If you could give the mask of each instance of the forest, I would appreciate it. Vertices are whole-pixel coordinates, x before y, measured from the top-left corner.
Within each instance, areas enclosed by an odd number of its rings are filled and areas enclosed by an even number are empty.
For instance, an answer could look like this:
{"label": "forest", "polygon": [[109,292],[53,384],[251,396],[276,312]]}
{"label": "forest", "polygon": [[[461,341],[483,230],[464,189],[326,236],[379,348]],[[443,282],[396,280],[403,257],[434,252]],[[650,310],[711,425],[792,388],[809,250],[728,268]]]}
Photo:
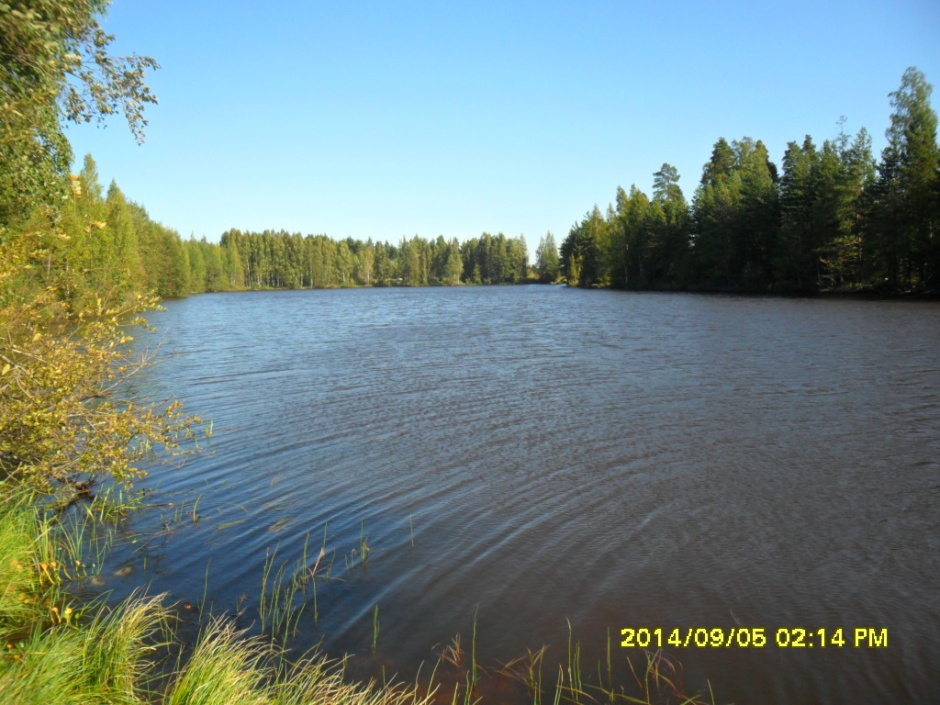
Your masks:
{"label": "forest", "polygon": [[[689,204],[676,169],[667,162],[655,173],[651,198],[634,185],[627,191],[620,187],[604,213],[597,205],[576,222],[558,247],[551,232],[541,238],[531,269],[524,237],[484,234],[460,242],[455,238],[403,238],[396,244],[269,230],[255,233],[232,229],[221,234],[219,243],[181,238],[177,232],[151,219],[144,207],[127,199],[115,182],[104,192],[91,155],[78,175],[65,175],[68,188],[55,220],[63,235],[47,243],[46,278],[61,267],[75,286],[97,291],[144,290],[166,298],[202,292],[364,286],[412,286],[566,281],[571,286],[634,289],[775,293],[870,292],[889,294],[936,291],[940,266],[940,189],[937,117],[929,102],[932,88],[922,73],[910,67],[890,99],[894,109],[880,161],[873,156],[871,137],[863,127],[855,136],[842,132],[818,146],[811,136],[789,143],[779,169],[759,139],[717,140]],[[28,197],[9,182],[0,218],[10,224],[17,203]]]}
{"label": "forest", "polygon": [[747,137],[729,142],[723,137],[716,142],[689,205],[680,187],[678,171],[666,162],[654,175],[652,198],[637,188],[617,188],[615,202],[604,213],[596,206],[572,227],[561,245],[560,259],[553,259],[553,241],[542,238],[535,266],[547,281],[559,276],[574,286],[610,286],[627,289],[797,293],[825,292],[936,293],[940,284],[940,150],[937,143],[937,115],[930,105],[931,87],[922,73],[912,66],[903,75],[900,87],[889,95],[892,111],[886,146],[876,163],[871,137],[863,127],[854,137],[842,132],[818,146],[810,136],[789,143],[779,170],[761,141]]}

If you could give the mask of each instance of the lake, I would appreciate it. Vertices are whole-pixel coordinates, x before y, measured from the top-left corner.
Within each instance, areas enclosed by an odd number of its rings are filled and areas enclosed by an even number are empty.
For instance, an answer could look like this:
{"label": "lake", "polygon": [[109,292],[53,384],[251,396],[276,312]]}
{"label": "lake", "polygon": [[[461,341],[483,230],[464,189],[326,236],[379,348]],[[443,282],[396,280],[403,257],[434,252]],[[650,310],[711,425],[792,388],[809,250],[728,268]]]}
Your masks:
{"label": "lake", "polygon": [[[188,410],[214,422],[203,453],[151,471],[151,500],[179,506],[142,512],[129,523],[150,540],[116,550],[116,594],[142,583],[192,603],[206,599],[215,611],[239,612],[242,625],[255,623],[266,556],[277,547],[277,560],[298,561],[308,540],[311,566],[325,541],[326,555],[298,626],[300,648],[320,643],[330,655],[354,654],[352,673],[413,676],[422,661],[430,665],[458,633],[469,652],[476,624],[478,662],[488,671],[546,645],[546,682],[553,682],[571,639],[580,643],[586,672],[595,671],[612,638],[616,673],[628,681],[627,655],[643,661],[642,649],[619,648],[621,628],[677,629],[690,646],[664,650],[682,663],[688,689],[701,691],[709,678],[720,703],[940,702],[935,660],[940,654],[940,306],[936,303],[627,293],[539,286],[368,289],[212,294],[172,302],[149,319],[160,331],[138,337],[140,348],[156,348],[156,365],[136,384],[140,393],[181,398]],[[697,628],[736,629],[729,648],[696,648]],[[806,628],[805,648],[783,648],[797,633],[779,628]],[[845,646],[821,645],[820,628],[830,637],[844,628]],[[743,646],[764,628],[766,647]],[[517,696],[509,689],[490,702],[509,702]],[[864,628],[863,646],[854,647],[855,627]]]}

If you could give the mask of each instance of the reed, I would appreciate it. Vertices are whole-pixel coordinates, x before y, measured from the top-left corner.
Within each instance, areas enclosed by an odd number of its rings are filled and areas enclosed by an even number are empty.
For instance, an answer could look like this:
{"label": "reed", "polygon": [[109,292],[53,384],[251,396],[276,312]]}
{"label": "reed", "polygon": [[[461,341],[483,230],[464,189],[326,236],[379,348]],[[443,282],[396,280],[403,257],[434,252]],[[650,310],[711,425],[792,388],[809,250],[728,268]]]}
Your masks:
{"label": "reed", "polygon": [[379,634],[379,606],[380,605],[376,604],[374,609],[373,622],[373,634],[372,649],[374,655],[377,648],[377,642]]}
{"label": "reed", "polygon": [[478,607],[474,613],[472,633],[471,656],[471,688],[475,688],[477,684],[479,675],[477,657],[477,643]]}
{"label": "reed", "polygon": [[204,582],[202,599],[199,604],[199,619],[200,623],[203,623],[206,608],[208,601],[208,596],[209,578],[211,559],[207,561],[204,577]]}
{"label": "reed", "polygon": [[58,552],[69,567],[68,577],[72,580],[79,581],[99,576],[105,559],[113,546],[115,535],[115,525],[98,521],[89,509],[84,512],[72,512],[66,517],[61,517],[57,523],[49,522],[57,528]]}
{"label": "reed", "polygon": [[433,684],[433,679],[440,666],[446,663],[461,671],[461,677],[454,684],[454,688],[451,698],[452,705],[473,705],[482,701],[477,692],[479,680],[482,670],[477,660],[477,611],[474,615],[470,653],[470,663],[465,666],[464,661],[465,652],[461,645],[461,633],[456,634],[451,643],[444,647],[432,672],[430,688]]}
{"label": "reed", "polygon": [[357,546],[351,549],[349,554],[345,557],[346,571],[348,574],[353,568],[357,566],[364,570],[366,568],[370,553],[373,551],[369,543],[369,537],[364,531],[364,522],[362,522]]}
{"label": "reed", "polygon": [[614,683],[611,637],[608,631],[606,657],[597,663],[597,683],[588,682],[582,663],[581,644],[574,639],[569,622],[569,636],[565,661],[559,664],[554,684],[546,689],[543,685],[542,668],[547,650],[546,645],[534,652],[528,651],[526,655],[512,660],[497,671],[499,675],[524,683],[528,687],[532,705],[541,705],[548,696],[551,703],[628,703],[632,705],[715,705],[715,697],[710,683],[707,683],[707,697],[699,693],[690,693],[683,682],[681,664],[660,652],[645,652],[645,665],[639,669],[629,658],[627,664],[634,683],[628,689],[627,684],[618,687]]}
{"label": "reed", "polygon": [[580,697],[583,693],[583,684],[580,655],[580,642],[575,642],[572,646],[573,632],[570,621],[568,621],[568,628],[569,632],[568,641],[568,647],[567,670],[569,686],[569,693],[573,698],[573,703],[581,703]]}
{"label": "reed", "polygon": [[361,559],[361,565],[365,568],[371,548],[368,543],[368,536],[364,532],[364,521],[361,524],[359,543]]}
{"label": "reed", "polygon": [[544,645],[536,651],[528,650],[525,656],[518,657],[503,665],[497,672],[501,675],[521,682],[526,685],[532,698],[532,705],[542,705],[543,685],[542,669],[547,647]]}
{"label": "reed", "polygon": [[86,505],[86,512],[105,523],[115,524],[125,518],[132,512],[144,506],[144,496],[141,492],[133,490],[127,483],[107,482],[99,487],[91,499],[90,503]]}
{"label": "reed", "polygon": [[306,555],[302,556],[294,569],[289,569],[287,562],[281,562],[275,571],[278,549],[277,546],[273,552],[268,551],[262,577],[261,594],[259,604],[259,616],[262,632],[285,643],[296,634],[299,628],[299,621],[306,605],[305,597],[306,593]]}

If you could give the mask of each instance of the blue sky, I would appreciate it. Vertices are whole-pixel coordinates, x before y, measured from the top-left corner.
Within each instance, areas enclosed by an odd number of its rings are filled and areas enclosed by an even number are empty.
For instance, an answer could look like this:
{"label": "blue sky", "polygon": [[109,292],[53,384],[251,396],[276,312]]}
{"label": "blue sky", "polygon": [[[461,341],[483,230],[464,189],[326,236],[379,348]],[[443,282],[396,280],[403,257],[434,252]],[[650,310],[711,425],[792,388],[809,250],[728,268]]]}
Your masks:
{"label": "blue sky", "polygon": [[163,68],[148,79],[161,104],[148,110],[147,142],[138,148],[123,122],[113,119],[104,130],[88,125],[69,128],[78,166],[90,151],[105,185],[114,179],[129,198],[145,206],[153,218],[181,233],[216,241],[225,229],[274,229],[396,242],[403,236],[468,238],[487,232],[526,236],[532,257],[539,238],[550,229],[559,243],[573,224],[597,203],[604,210],[620,185],[652,192],[652,175],[666,161],[676,166],[689,201],[716,139],[762,139],[779,167],[787,142],[812,135],[817,144],[837,134],[839,116],[847,116],[846,131],[867,127],[879,155],[891,110],[887,94],[898,87],[905,68],[915,64],[935,86],[940,84],[940,2],[929,0],[761,3],[757,2],[489,2],[329,2],[213,0],[114,0],[104,27],[117,36],[116,51],[154,56]]}

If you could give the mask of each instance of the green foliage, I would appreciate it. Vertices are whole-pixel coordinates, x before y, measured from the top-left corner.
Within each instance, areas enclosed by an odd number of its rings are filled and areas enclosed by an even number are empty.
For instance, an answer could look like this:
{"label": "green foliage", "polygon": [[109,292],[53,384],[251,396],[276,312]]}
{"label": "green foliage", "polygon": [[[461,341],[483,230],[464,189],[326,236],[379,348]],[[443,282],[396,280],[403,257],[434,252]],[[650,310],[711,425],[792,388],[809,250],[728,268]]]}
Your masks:
{"label": "green foliage", "polygon": [[553,283],[558,279],[561,270],[561,266],[558,249],[554,236],[550,231],[545,236],[541,238],[536,253],[536,263],[535,268],[540,281],[547,283]]}
{"label": "green foliage", "polygon": [[938,188],[940,177],[940,148],[937,143],[937,115],[930,105],[931,86],[921,72],[912,67],[904,73],[900,88],[890,94],[892,108],[891,124],[886,133],[888,144],[883,152],[877,181],[873,190],[873,218],[876,225],[873,246],[876,267],[891,289],[935,288],[940,274],[940,245],[937,238]]}
{"label": "green foliage", "polygon": [[8,225],[39,204],[55,206],[66,192],[66,184],[72,153],[62,127],[64,121],[85,122],[123,112],[135,137],[142,142],[146,122],[143,111],[147,103],[155,103],[156,99],[144,81],[147,70],[159,68],[154,60],[147,57],[113,57],[107,53],[113,37],[106,34],[99,24],[99,17],[107,7],[107,0],[6,0],[0,4],[0,226]]}
{"label": "green foliage", "polygon": [[502,232],[494,236],[489,233],[483,233],[481,237],[468,239],[460,247],[464,268],[464,281],[481,284],[498,284],[522,282],[526,280],[528,269],[528,259],[524,237],[508,238]]}
{"label": "green foliage", "polygon": [[762,142],[745,138],[730,145],[722,138],[714,147],[712,159],[703,171],[703,177],[694,200],[694,278],[708,288],[738,290],[767,290],[773,286],[772,263],[779,223],[779,209],[776,171]]}
{"label": "green foliage", "polygon": [[[457,285],[463,281],[490,284],[523,282],[527,275],[527,253],[524,238],[509,239],[501,233],[495,237],[487,233],[459,244],[455,237],[448,241],[441,236],[432,242],[419,237],[402,239],[397,247],[386,243],[348,239],[337,242],[324,235],[289,234],[283,231],[255,233],[230,230],[223,234],[219,246],[209,244],[221,261],[225,288],[241,289],[294,288],[325,288],[349,286],[400,286]],[[191,287],[192,292],[214,290],[197,284]]]}
{"label": "green foliage", "polygon": [[763,143],[746,137],[738,141],[717,140],[689,209],[678,185],[679,173],[668,163],[655,173],[652,201],[634,186],[628,193],[620,187],[604,221],[597,207],[573,227],[561,247],[561,267],[568,284],[582,286],[611,285],[635,289],[686,289],[732,291],[852,291],[863,290],[936,292],[940,268],[940,238],[936,237],[940,213],[940,148],[937,143],[937,115],[930,105],[932,88],[922,73],[911,67],[904,74],[900,88],[890,94],[893,110],[887,145],[876,168],[869,135],[863,127],[853,139],[842,131],[818,148],[808,135],[801,144],[789,142],[779,174]]}
{"label": "green foliage", "polygon": [[612,277],[627,288],[647,288],[654,279],[652,258],[655,248],[652,236],[655,222],[662,220],[660,212],[651,212],[651,203],[646,195],[633,184],[628,195],[619,188],[617,200],[617,210],[612,221],[614,228],[613,246],[611,254]]}
{"label": "green foliage", "polygon": [[574,225],[561,246],[561,267],[564,278],[572,285],[587,286],[609,283],[610,268],[610,230],[608,222],[604,218],[596,205],[593,210],[585,215],[580,223]]}
{"label": "green foliage", "polygon": [[447,246],[446,253],[442,253],[443,265],[440,279],[441,283],[451,286],[459,284],[464,268],[458,241],[454,237]]}
{"label": "green foliage", "polygon": [[76,191],[54,220],[37,211],[19,232],[11,232],[0,244],[0,404],[0,478],[40,493],[60,494],[66,503],[75,495],[89,492],[90,485],[104,476],[127,484],[140,475],[139,464],[155,447],[174,448],[190,434],[198,419],[183,417],[177,403],[158,411],[118,396],[122,381],[137,371],[144,362],[130,357],[130,324],[145,324],[139,316],[156,305],[155,297],[138,293],[141,258],[133,255],[139,226],[116,186],[110,190],[110,205],[102,200],[93,161],[88,158]]}
{"label": "green foliage", "polygon": [[584,286],[609,285],[634,289],[657,288],[675,288],[683,280],[689,248],[689,215],[685,199],[678,184],[679,174],[673,166],[666,164],[655,175],[656,190],[652,201],[634,185],[628,193],[618,186],[616,197],[616,208],[610,205],[605,219],[597,206],[572,228],[561,247],[561,269],[568,284]]}
{"label": "green foliage", "polygon": [[652,276],[652,286],[664,285],[671,287],[683,282],[687,278],[686,269],[689,253],[691,220],[688,206],[681,188],[678,183],[680,177],[676,168],[665,162],[661,169],[654,174],[654,189],[651,215],[653,220],[652,230],[653,254],[650,268]]}

